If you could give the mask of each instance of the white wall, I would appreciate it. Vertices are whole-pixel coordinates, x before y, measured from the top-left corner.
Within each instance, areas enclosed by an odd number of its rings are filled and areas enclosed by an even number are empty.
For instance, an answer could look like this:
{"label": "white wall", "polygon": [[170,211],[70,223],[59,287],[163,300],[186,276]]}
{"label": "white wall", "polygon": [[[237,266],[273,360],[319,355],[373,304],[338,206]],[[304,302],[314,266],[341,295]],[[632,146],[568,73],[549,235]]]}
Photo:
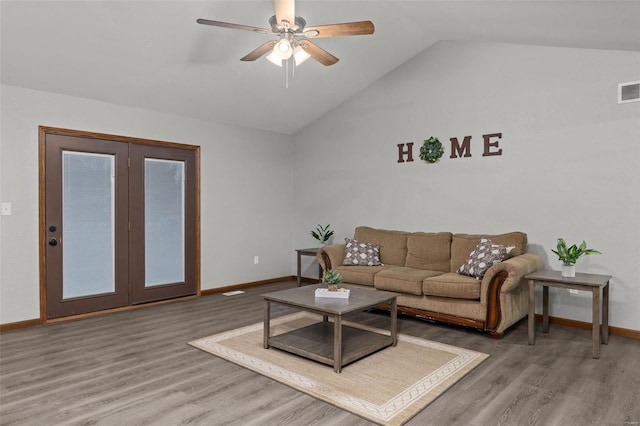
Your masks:
{"label": "white wall", "polygon": [[[201,172],[202,290],[289,275],[292,267],[292,171],[293,149],[292,136],[206,122],[121,106],[3,85],[1,104],[2,123],[1,136],[0,192],[3,202],[12,202],[13,212],[12,216],[1,216],[0,257],[0,324],[39,318],[38,225],[38,126],[42,125],[175,142],[201,146]],[[260,264],[253,265],[253,255],[260,255]]]}
{"label": "white wall", "polygon": [[[1,86],[0,201],[13,203],[13,216],[0,216],[0,324],[38,318],[38,175],[37,152],[38,125],[52,126],[200,145],[202,156],[202,288],[206,289],[292,274],[294,263],[292,249],[316,245],[308,233],[319,223],[331,223],[336,232],[334,242],[352,234],[355,226],[362,224],[393,229],[485,233],[497,233],[518,229],[529,233],[530,250],[543,256],[549,268],[559,269],[559,263],[550,251],[560,235],[572,242],[584,240],[605,254],[578,260],[577,271],[612,274],[611,324],[640,331],[640,130],[640,103],[616,104],[616,83],[640,79],[639,53],[449,42],[442,42],[433,46],[295,135],[295,146],[290,136],[206,122],[5,85]],[[590,300],[586,295],[570,296],[564,292],[552,292],[552,315],[589,322]],[[426,165],[417,158],[421,141],[433,135],[439,137],[447,149],[439,164]],[[448,138],[472,135],[472,158],[449,159]],[[501,131],[503,156],[482,158],[481,135]],[[397,164],[397,143],[414,142],[414,163]],[[317,266],[305,257],[307,276],[315,276]],[[260,255],[260,265],[252,265],[253,255]]]}
{"label": "white wall", "polygon": [[[351,235],[356,225],[415,231],[444,231],[478,233],[497,233],[519,230],[529,233],[529,250],[544,257],[548,269],[559,269],[560,264],[550,251],[559,236],[576,243],[586,239],[590,247],[605,253],[580,259],[576,266],[578,271],[613,275],[610,323],[615,326],[640,330],[640,179],[640,103],[616,104],[617,83],[640,79],[640,53],[455,42],[439,42],[295,135],[296,147],[294,181],[295,215],[294,245],[298,247],[313,245],[308,232],[318,223],[331,223],[336,231],[336,243]],[[551,315],[590,322],[590,297],[582,292],[575,297],[563,291],[552,292]],[[427,165],[418,158],[420,144],[430,136],[437,136],[446,148],[445,156],[437,164]],[[471,158],[450,159],[449,137],[462,137],[472,135]],[[482,134],[502,132],[502,156],[482,157]],[[397,163],[397,143],[414,142],[414,163]],[[311,276],[315,268],[308,262],[306,273]]]}

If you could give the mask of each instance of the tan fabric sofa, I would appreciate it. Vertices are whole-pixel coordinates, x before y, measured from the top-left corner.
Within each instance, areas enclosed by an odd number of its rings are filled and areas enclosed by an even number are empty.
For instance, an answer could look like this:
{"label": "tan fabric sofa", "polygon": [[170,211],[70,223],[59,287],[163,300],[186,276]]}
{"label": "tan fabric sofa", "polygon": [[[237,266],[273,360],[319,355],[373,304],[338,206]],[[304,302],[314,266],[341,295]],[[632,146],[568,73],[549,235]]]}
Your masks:
{"label": "tan fabric sofa", "polygon": [[[523,276],[544,268],[543,260],[535,254],[527,253],[527,235],[521,231],[498,235],[453,234],[448,232],[431,233],[384,230],[363,226],[355,228],[354,239],[360,242],[373,243],[380,246],[380,259],[384,266],[344,266],[345,244],[322,247],[318,251],[318,260],[323,269],[336,269],[343,277],[345,285],[372,288],[403,293],[398,298],[398,308],[400,312],[430,319],[472,327],[489,332],[495,336],[501,336],[506,329],[527,315],[528,303],[528,293]],[[489,268],[481,280],[456,272],[476,246],[481,237],[489,238],[495,244],[514,246],[511,257]]]}

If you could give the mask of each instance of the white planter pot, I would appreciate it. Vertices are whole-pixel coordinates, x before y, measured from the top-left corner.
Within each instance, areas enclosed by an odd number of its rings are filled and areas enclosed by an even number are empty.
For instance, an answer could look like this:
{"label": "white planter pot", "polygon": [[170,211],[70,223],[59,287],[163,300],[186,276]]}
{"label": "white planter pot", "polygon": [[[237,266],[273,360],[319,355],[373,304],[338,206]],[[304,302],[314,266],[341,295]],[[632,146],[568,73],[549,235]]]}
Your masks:
{"label": "white planter pot", "polygon": [[562,265],[562,269],[561,273],[562,277],[575,277],[575,265]]}

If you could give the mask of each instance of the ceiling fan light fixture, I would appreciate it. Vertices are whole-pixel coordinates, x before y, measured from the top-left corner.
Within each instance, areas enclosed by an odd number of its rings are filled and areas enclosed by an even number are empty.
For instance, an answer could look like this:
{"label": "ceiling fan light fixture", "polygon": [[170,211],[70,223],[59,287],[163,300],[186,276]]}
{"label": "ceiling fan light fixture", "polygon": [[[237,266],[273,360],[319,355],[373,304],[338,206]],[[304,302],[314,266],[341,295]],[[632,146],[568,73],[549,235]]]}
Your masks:
{"label": "ceiling fan light fixture", "polygon": [[269,55],[266,56],[267,61],[268,60],[275,65],[282,67],[282,60],[276,53],[272,51]]}
{"label": "ceiling fan light fixture", "polygon": [[299,45],[294,48],[293,53],[294,58],[296,66],[300,65],[307,60],[311,56]]}
{"label": "ceiling fan light fixture", "polygon": [[289,59],[292,55],[293,51],[290,41],[283,37],[280,41],[278,41],[274,47],[273,51],[280,59],[285,60]]}

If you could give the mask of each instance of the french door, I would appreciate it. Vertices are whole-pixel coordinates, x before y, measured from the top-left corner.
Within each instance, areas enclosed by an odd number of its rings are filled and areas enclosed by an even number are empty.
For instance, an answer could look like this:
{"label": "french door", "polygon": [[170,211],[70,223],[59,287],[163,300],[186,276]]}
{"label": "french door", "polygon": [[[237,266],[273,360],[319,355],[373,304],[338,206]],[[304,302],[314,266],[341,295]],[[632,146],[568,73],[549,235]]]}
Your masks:
{"label": "french door", "polygon": [[41,174],[41,278],[42,318],[51,319],[196,294],[198,287],[198,179],[197,147],[137,140],[117,136],[101,135],[42,127],[40,136]]}
{"label": "french door", "polygon": [[188,295],[196,293],[196,222],[195,159],[194,152],[188,150],[141,145],[130,145],[130,152],[130,208],[131,230],[130,234],[131,303],[135,304]]}

